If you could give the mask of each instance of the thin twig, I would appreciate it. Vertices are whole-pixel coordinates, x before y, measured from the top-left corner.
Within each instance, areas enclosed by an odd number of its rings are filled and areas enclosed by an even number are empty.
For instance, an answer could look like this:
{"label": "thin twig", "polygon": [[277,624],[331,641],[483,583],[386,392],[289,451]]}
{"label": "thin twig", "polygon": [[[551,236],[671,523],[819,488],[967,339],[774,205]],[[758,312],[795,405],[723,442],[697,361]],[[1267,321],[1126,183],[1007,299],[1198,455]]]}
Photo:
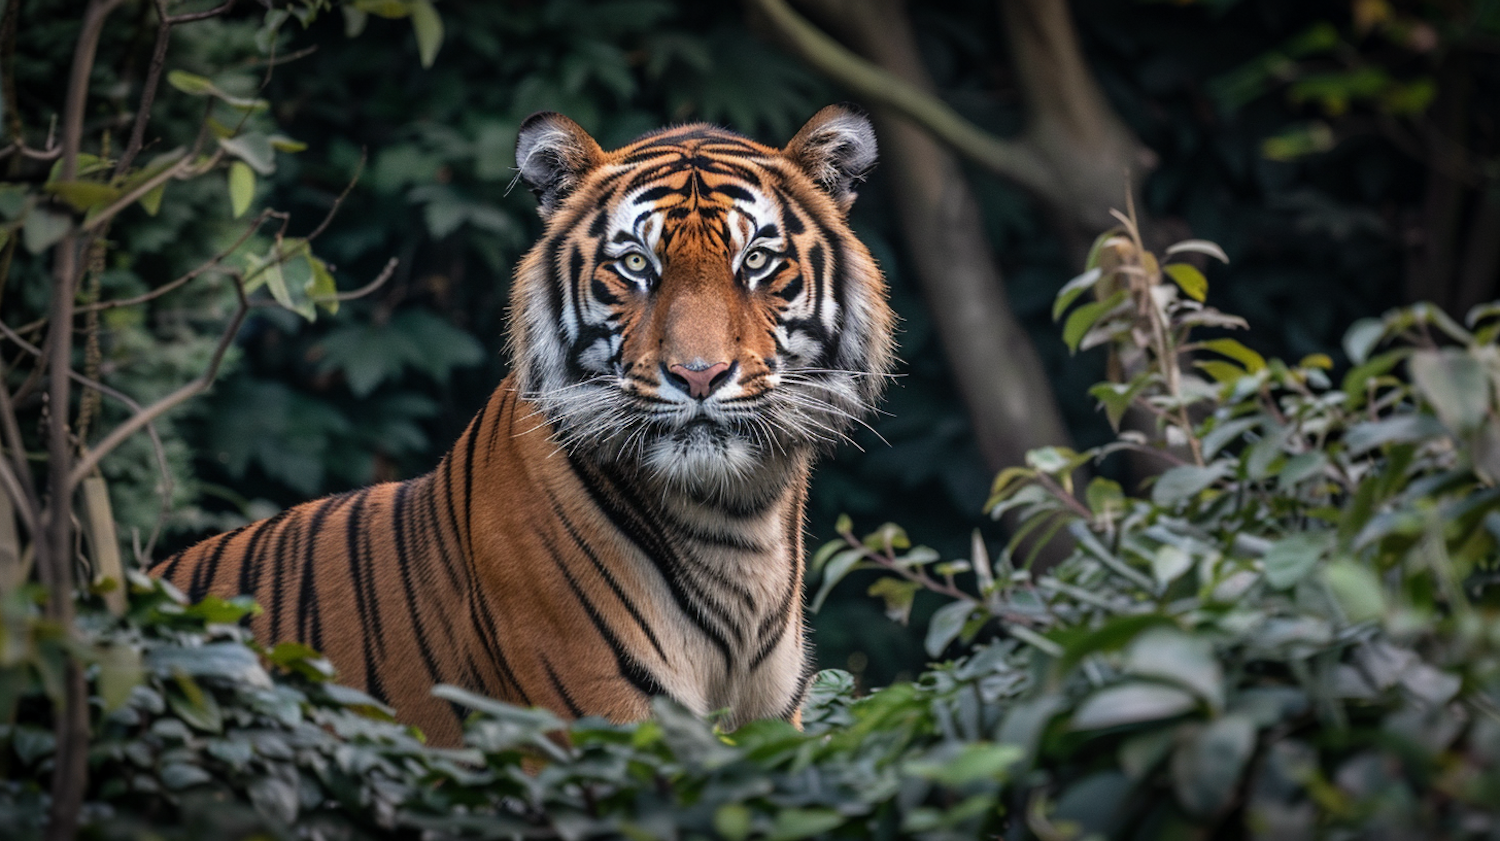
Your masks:
{"label": "thin twig", "polygon": [[[145,411],[141,405],[128,395],[96,379],[87,376],[70,368],[67,373],[73,381],[85,387],[123,403],[134,412],[139,414]],[[146,428],[152,441],[164,485],[168,493],[173,483],[164,445],[153,423],[147,423]],[[23,351],[40,357],[43,350],[27,342],[7,325],[0,321],[0,334],[18,345]],[[0,394],[0,412],[4,411],[7,400]],[[18,429],[15,433],[15,440],[20,441]],[[4,417],[0,415],[0,422],[4,422]],[[7,429],[7,439],[11,435]]]}
{"label": "thin twig", "polygon": [[[186,13],[166,18],[168,25],[175,25],[203,20],[222,15],[232,9],[238,0],[228,0],[218,6],[208,10],[192,13]],[[164,4],[158,7],[164,9]]]}
{"label": "thin twig", "polygon": [[206,370],[200,376],[146,407],[130,419],[114,429],[96,446],[80,458],[69,477],[69,486],[75,486],[95,468],[101,459],[133,434],[182,402],[206,389],[214,380],[226,353],[250,309],[242,284],[236,279],[236,288],[240,304],[216,347]]}

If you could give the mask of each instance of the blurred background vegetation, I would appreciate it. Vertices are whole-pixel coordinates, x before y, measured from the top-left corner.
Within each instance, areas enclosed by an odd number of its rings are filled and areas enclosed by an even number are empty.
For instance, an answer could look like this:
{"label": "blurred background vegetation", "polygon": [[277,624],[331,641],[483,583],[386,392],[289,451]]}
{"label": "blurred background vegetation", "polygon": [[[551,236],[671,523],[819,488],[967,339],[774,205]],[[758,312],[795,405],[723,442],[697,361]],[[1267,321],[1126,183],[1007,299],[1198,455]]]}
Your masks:
{"label": "blurred background vegetation", "polygon": [[[817,469],[808,526],[816,547],[847,512],[860,532],[892,519],[948,557],[967,555],[973,529],[996,541],[1005,531],[981,515],[991,476],[1029,446],[1101,443],[1110,431],[1086,390],[1106,373],[1103,349],[1069,357],[1048,312],[1056,291],[1081,265],[1081,251],[1130,195],[1166,238],[1204,237],[1222,244],[1232,261],[1215,274],[1209,302],[1250,320],[1255,350],[1291,359],[1335,349],[1347,324],[1406,301],[1431,298],[1455,313],[1495,296],[1500,266],[1500,3],[1495,0],[1075,0],[950,0],[792,3],[791,11],[847,55],[792,36],[781,2],[701,3],[682,0],[471,0],[440,3],[442,49],[422,71],[410,21],[382,18],[380,2],[282,27],[266,92],[273,113],[251,116],[306,147],[267,161],[256,181],[263,200],[307,226],[345,197],[318,247],[344,291],[361,287],[397,256],[397,274],[372,294],[309,321],[283,309],[258,308],[214,390],[160,424],[174,479],[158,554],[309,497],[430,470],[504,374],[505,307],[511,268],[540,230],[531,195],[512,188],[515,129],[534,110],[565,112],[610,147],[666,123],[704,119],[780,145],[822,104],[852,99],[875,113],[885,156],[853,209],[853,226],[884,266],[901,321],[901,369],[879,419]],[[235,296],[211,274],[148,307],[105,311],[93,371],[144,403],[200,371]],[[158,215],[128,212],[110,230],[122,258],[104,267],[95,296],[124,298],[182,274],[241,233],[222,190],[199,181],[178,184]],[[813,620],[820,666],[846,668],[876,687],[921,668],[921,637],[887,621],[859,586],[843,586]],[[74,11],[50,0],[9,0],[16,13],[7,132],[48,126],[78,30]],[[254,39],[265,10],[247,1],[230,18],[177,28],[168,68],[209,76],[222,91],[248,95],[263,83],[268,45]],[[889,74],[1000,142],[990,160],[954,154],[905,122],[893,105],[825,62],[831,54]],[[102,45],[89,131],[123,121],[155,32],[150,3],[136,2],[114,17]],[[122,532],[147,541],[163,507],[151,449],[142,438],[104,463]],[[14,259],[0,318],[23,325],[45,306],[45,268],[12,240],[4,259]],[[203,117],[191,98],[163,96],[147,154],[189,141]],[[968,330],[954,319],[966,309],[988,315],[995,330]],[[1026,424],[1008,421],[995,402],[1023,406]],[[1008,345],[969,345],[995,333]]]}

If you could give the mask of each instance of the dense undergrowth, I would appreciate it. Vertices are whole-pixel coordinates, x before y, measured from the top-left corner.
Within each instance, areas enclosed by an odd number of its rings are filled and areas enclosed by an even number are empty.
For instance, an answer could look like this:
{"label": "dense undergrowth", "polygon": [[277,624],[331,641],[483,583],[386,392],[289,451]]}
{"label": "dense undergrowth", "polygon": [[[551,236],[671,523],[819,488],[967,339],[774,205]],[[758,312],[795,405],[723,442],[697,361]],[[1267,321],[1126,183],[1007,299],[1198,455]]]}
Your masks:
{"label": "dense undergrowth", "polygon": [[[825,593],[855,568],[886,571],[871,590],[902,621],[920,593],[944,599],[927,628],[928,653],[944,659],[916,679],[857,696],[849,674],[826,670],[813,683],[802,730],[767,720],[727,733],[662,699],[653,720],[639,724],[571,723],[442,687],[437,692],[473,710],[463,749],[430,748],[372,699],[331,682],[328,664],[302,645],[258,648],[236,622],[256,606],[216,600],[190,606],[166,585],[131,574],[128,608],[115,613],[95,594],[70,651],[90,662],[92,739],[85,831],[92,837],[744,838],[1489,838],[1500,832],[1492,806],[1500,796],[1500,620],[1494,584],[1500,517],[1499,306],[1476,309],[1465,327],[1422,305],[1352,326],[1344,346],[1354,366],[1334,385],[1326,356],[1285,365],[1220,334],[1240,322],[1201,304],[1207,281],[1183,254],[1217,255],[1209,242],[1180,243],[1164,268],[1126,226],[1100,238],[1087,272],[1061,290],[1056,309],[1070,346],[1110,345],[1125,376],[1093,391],[1113,421],[1136,425],[1097,450],[1041,449],[997,479],[989,510],[1020,512],[1020,537],[992,556],[977,539],[970,559],[942,560],[893,525],[828,544],[813,558]],[[23,837],[39,832],[52,747],[49,720],[64,644],[37,608],[37,590],[15,590],[3,606],[4,774],[0,822]],[[1119,450],[1147,453],[1170,464],[1140,496],[1084,471]],[[1072,556],[1050,571],[1029,569],[1026,536],[1071,538]]]}

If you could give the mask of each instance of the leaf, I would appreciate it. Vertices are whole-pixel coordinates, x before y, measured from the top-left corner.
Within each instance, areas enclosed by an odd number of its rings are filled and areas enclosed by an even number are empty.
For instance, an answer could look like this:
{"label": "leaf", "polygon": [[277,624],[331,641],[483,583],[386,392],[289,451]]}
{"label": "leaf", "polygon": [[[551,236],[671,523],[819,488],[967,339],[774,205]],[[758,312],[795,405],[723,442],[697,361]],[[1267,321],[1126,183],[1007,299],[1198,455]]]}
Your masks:
{"label": "leaf", "polygon": [[794,841],[827,832],[844,824],[844,817],[835,810],[823,808],[783,808],[776,814],[768,841]]}
{"label": "leaf", "polygon": [[1344,334],[1342,345],[1349,360],[1356,365],[1362,364],[1368,360],[1370,352],[1385,335],[1385,326],[1381,319],[1367,317],[1355,321]]}
{"label": "leaf", "polygon": [[1091,302],[1079,307],[1070,314],[1064,325],[1063,338],[1072,353],[1077,351],[1079,343],[1099,319],[1114,309],[1126,300],[1129,291],[1123,289],[1117,291],[1104,300]]}
{"label": "leaf", "polygon": [[1025,758],[1026,750],[1019,745],[972,742],[944,750],[939,748],[935,756],[907,761],[902,768],[906,774],[933,780],[953,788],[984,780],[1002,779],[1010,768]]}
{"label": "leaf", "polygon": [[814,613],[818,612],[831,589],[848,574],[855,569],[864,556],[863,550],[855,548],[849,548],[836,554],[828,561],[823,573],[823,581],[809,608]]}
{"label": "leaf", "polygon": [[218,91],[211,81],[206,78],[180,70],[172,70],[167,75],[167,82],[174,88],[185,93],[196,96],[212,95]]}
{"label": "leaf", "polygon": [[892,577],[885,577],[874,582],[867,591],[868,596],[883,598],[885,605],[885,612],[888,618],[903,625],[908,623],[915,594],[923,588],[920,583]]}
{"label": "leaf", "polygon": [[1072,279],[1059,290],[1055,299],[1052,310],[1052,317],[1055,322],[1078,296],[1096,284],[1102,275],[1102,270],[1096,267],[1088,270]]}
{"label": "leaf", "polygon": [[408,0],[411,21],[418,45],[420,62],[423,68],[430,68],[433,64],[442,42],[444,34],[442,20],[428,0]]}
{"label": "leaf", "polygon": [[1462,434],[1472,431],[1485,421],[1491,405],[1490,380],[1483,362],[1464,350],[1453,348],[1416,351],[1408,361],[1408,370],[1413,382],[1432,406],[1437,415],[1450,430]]}
{"label": "leaf", "polygon": [[1176,243],[1166,248],[1164,253],[1169,256],[1184,252],[1204,254],[1215,258],[1226,264],[1230,262],[1227,255],[1218,244],[1208,240],[1198,239],[1188,239]]}
{"label": "leaf", "polygon": [[26,216],[23,225],[23,244],[31,254],[40,254],[61,240],[71,230],[72,222],[69,216],[39,207],[33,207]]}
{"label": "leaf", "polygon": [[745,806],[738,803],[726,803],[714,811],[713,825],[716,832],[728,841],[741,841],[749,836],[752,829],[752,812]]}
{"label": "leaf", "polygon": [[1257,731],[1254,722],[1241,714],[1228,714],[1203,727],[1190,739],[1180,743],[1172,758],[1172,777],[1173,787],[1179,801],[1189,812],[1209,817],[1225,810],[1232,804],[1255,746]]}
{"label": "leaf", "polygon": [[1350,559],[1338,559],[1323,569],[1323,578],[1349,622],[1356,623],[1378,619],[1386,613],[1384,594],[1380,581],[1373,571],[1366,566]]}
{"label": "leaf", "polygon": [[1171,681],[1190,689],[1215,710],[1222,708],[1225,700],[1222,669],[1209,640],[1203,637],[1191,635],[1175,628],[1153,627],[1140,634],[1127,646],[1124,670],[1131,674]]}
{"label": "leaf", "polygon": [[1311,572],[1330,544],[1330,534],[1310,532],[1292,535],[1276,542],[1261,559],[1264,567],[1266,581],[1274,588],[1282,590],[1289,589]]}
{"label": "leaf", "polygon": [[226,153],[245,162],[257,173],[263,176],[271,176],[275,171],[275,153],[269,137],[261,132],[246,132],[234,137],[218,138],[217,142]]}
{"label": "leaf", "polygon": [[84,212],[109,204],[121,196],[121,189],[103,183],[87,181],[54,181],[45,185],[44,190],[62,199],[77,211]]}
{"label": "leaf", "polygon": [[1200,343],[1204,349],[1213,351],[1229,357],[1239,362],[1251,373],[1258,373],[1266,368],[1266,363],[1263,356],[1234,339],[1226,338],[1220,338]]}
{"label": "leaf", "polygon": [[1377,421],[1360,423],[1353,426],[1345,433],[1344,442],[1351,455],[1357,455],[1385,444],[1424,441],[1446,435],[1446,429],[1437,419],[1429,415],[1412,414],[1395,416]]}
{"label": "leaf", "polygon": [[1201,302],[1205,300],[1208,287],[1207,279],[1196,267],[1186,263],[1174,263],[1164,266],[1163,270],[1186,295],[1196,301]]}
{"label": "leaf", "polygon": [[1193,564],[1193,557],[1180,548],[1171,544],[1164,543],[1152,554],[1151,563],[1153,575],[1159,586],[1165,587],[1189,570]]}
{"label": "leaf", "polygon": [[1086,500],[1095,519],[1107,523],[1112,523],[1122,515],[1126,509],[1126,500],[1122,488],[1118,482],[1104,477],[1093,477],[1086,490]]}
{"label": "leaf", "polygon": [[154,217],[158,214],[164,195],[168,183],[164,182],[143,195],[138,201],[147,214]]}
{"label": "leaf", "polygon": [[1195,465],[1181,465],[1168,470],[1159,477],[1152,489],[1152,500],[1156,505],[1171,506],[1197,495],[1230,472],[1230,465],[1224,461],[1218,461],[1202,467]]}
{"label": "leaf", "polygon": [[212,782],[213,778],[209,773],[195,765],[183,762],[174,762],[164,766],[159,773],[160,780],[167,789],[177,791],[194,786]]}
{"label": "leaf", "polygon": [[1191,694],[1175,687],[1157,683],[1133,681],[1098,690],[1082,703],[1072,717],[1071,725],[1074,730],[1103,729],[1176,717],[1196,709],[1198,705]]}
{"label": "leaf", "polygon": [[237,218],[243,215],[250,205],[253,199],[255,190],[255,173],[244,161],[233,161],[230,166],[228,172],[228,188],[231,201],[232,217]]}
{"label": "leaf", "polygon": [[960,600],[951,602],[936,610],[929,621],[928,629],[924,642],[924,647],[929,656],[933,658],[939,657],[951,642],[959,636],[974,609],[974,604]]}
{"label": "leaf", "polygon": [[313,277],[306,290],[316,305],[330,315],[336,315],[340,306],[340,302],[337,297],[337,290],[336,283],[325,262],[318,258],[309,256],[308,260],[312,268]]}
{"label": "leaf", "polygon": [[98,662],[99,671],[98,678],[99,694],[107,714],[122,707],[129,700],[133,689],[143,681],[145,676],[141,652],[133,646],[115,643],[102,648]]}

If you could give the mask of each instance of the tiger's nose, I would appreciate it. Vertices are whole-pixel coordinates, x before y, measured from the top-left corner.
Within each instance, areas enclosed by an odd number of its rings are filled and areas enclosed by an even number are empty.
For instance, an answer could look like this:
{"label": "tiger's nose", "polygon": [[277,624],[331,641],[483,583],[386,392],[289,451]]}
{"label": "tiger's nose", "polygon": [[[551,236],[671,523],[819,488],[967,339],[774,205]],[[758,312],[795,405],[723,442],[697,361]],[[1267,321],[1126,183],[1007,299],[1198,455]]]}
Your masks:
{"label": "tiger's nose", "polygon": [[703,363],[696,363],[691,365],[675,364],[669,367],[663,365],[663,376],[675,386],[688,392],[691,397],[699,400],[706,398],[719,388],[729,381],[737,363],[720,362],[710,365]]}

